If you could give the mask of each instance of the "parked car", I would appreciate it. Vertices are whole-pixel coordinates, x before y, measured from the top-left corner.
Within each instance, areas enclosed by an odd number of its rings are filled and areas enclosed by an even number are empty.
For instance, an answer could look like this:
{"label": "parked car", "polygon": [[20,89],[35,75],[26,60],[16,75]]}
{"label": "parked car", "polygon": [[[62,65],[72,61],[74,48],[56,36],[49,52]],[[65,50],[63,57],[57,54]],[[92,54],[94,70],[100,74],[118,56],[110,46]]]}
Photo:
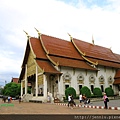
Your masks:
{"label": "parked car", "polygon": [[3,98],[3,95],[0,95],[0,98]]}

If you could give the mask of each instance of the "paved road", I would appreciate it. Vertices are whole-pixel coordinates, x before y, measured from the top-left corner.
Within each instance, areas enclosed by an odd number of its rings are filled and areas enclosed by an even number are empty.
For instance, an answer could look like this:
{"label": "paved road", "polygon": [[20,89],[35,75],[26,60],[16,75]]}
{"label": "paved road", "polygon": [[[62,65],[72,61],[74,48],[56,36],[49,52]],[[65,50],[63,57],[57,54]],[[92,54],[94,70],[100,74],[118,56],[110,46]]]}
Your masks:
{"label": "paved road", "polygon": [[[92,120],[107,120],[112,117],[117,117],[117,119],[109,119],[112,120],[120,120],[120,110],[101,109],[93,108],[88,108],[76,107],[72,109],[66,106],[59,105],[48,103],[25,103],[23,102],[19,104],[20,103],[16,100],[11,103],[3,103],[2,99],[0,102],[0,120],[79,120],[77,119],[91,120],[92,117]],[[102,100],[99,104],[99,102],[96,102],[92,103],[93,105],[98,104],[96,105],[101,104]],[[119,102],[119,100],[118,99],[115,103]],[[99,118],[96,118],[97,117]]]}
{"label": "paved road", "polygon": [[[108,102],[108,106],[111,107],[120,107],[120,99],[116,100],[111,100]],[[104,102],[102,101],[99,101],[95,102],[91,102],[91,104],[89,105],[96,106],[104,106]]]}
{"label": "paved road", "polygon": [[[108,102],[108,106],[111,107],[120,107],[120,99],[116,99],[118,100],[111,100]],[[95,106],[104,106],[104,102],[102,101],[94,101],[93,103],[93,101],[88,105]],[[75,100],[76,103],[79,104],[79,100]]]}
{"label": "paved road", "polygon": [[[4,105],[3,101],[0,101],[0,105],[3,105],[0,108],[0,114],[120,114],[120,110],[108,110],[102,109],[92,108],[88,108],[76,107],[73,109],[68,108],[67,106],[62,106],[54,104],[48,103],[20,103],[20,105],[18,101],[12,101],[12,103],[5,103]],[[98,102],[94,102],[93,105],[96,104],[100,103]],[[119,102],[119,100],[116,101]]]}

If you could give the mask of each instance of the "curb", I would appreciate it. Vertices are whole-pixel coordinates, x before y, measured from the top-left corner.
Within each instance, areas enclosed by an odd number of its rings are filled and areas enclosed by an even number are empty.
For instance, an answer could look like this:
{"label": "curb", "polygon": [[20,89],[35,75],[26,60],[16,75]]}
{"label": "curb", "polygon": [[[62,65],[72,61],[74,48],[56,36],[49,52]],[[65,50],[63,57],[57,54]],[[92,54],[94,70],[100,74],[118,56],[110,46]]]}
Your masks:
{"label": "curb", "polygon": [[[76,107],[91,108],[102,109],[104,109],[104,106],[96,106],[84,105],[77,105],[76,103]],[[108,107],[109,110],[120,110],[120,107]],[[57,105],[67,106],[67,104],[63,103],[54,103]]]}

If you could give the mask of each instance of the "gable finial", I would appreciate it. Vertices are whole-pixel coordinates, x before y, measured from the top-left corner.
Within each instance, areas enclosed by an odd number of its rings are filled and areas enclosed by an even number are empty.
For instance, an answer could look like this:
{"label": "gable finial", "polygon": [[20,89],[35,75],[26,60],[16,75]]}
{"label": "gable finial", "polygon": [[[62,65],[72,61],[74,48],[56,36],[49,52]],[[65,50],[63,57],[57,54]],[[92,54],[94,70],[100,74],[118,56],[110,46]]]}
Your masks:
{"label": "gable finial", "polygon": [[30,37],[27,32],[23,30],[25,33],[28,39]]}
{"label": "gable finial", "polygon": [[40,34],[39,30],[34,27],[38,34],[38,38],[40,38],[41,32]]}
{"label": "gable finial", "polygon": [[94,46],[94,39],[92,34],[92,43]]}
{"label": "gable finial", "polygon": [[66,33],[70,36],[70,40],[72,40],[73,39],[71,35],[68,33]]}

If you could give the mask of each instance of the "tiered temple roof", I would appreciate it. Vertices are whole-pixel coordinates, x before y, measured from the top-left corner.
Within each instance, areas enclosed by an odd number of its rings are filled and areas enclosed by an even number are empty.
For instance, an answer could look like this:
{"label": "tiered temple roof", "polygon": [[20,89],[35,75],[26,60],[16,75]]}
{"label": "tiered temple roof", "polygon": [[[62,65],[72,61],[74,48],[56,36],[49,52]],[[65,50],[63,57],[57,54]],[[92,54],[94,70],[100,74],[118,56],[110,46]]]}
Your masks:
{"label": "tiered temple roof", "polygon": [[25,72],[25,65],[27,62],[28,57],[30,50],[30,48],[33,52],[34,59],[35,59],[40,68],[44,70],[44,73],[49,73],[62,74],[61,72],[56,69],[56,67],[61,66],[67,67],[84,69],[94,71],[98,71],[97,67],[96,66],[98,65],[115,68],[119,70],[120,68],[120,55],[114,53],[108,48],[103,47],[93,44],[86,42],[73,38],[72,37],[71,41],[68,41],[58,38],[42,34],[41,33],[39,38],[29,37],[28,38],[25,55],[24,58],[22,66],[22,70],[20,75],[20,79],[22,79],[23,75]]}

